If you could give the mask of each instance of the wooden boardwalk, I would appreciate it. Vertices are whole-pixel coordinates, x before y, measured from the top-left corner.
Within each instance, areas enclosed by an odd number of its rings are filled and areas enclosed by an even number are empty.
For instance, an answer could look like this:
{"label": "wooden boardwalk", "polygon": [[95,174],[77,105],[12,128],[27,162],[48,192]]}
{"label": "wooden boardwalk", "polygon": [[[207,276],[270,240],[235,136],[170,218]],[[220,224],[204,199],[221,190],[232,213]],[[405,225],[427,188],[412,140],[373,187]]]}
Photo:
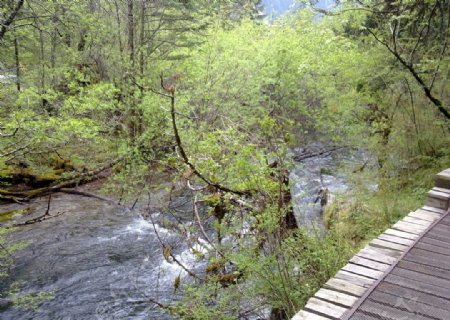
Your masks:
{"label": "wooden boardwalk", "polygon": [[450,168],[437,175],[436,186],[428,194],[428,198],[425,206],[409,214],[371,242],[357,254],[307,302],[303,310],[295,315],[291,320],[328,320],[332,319],[353,320],[450,320]]}

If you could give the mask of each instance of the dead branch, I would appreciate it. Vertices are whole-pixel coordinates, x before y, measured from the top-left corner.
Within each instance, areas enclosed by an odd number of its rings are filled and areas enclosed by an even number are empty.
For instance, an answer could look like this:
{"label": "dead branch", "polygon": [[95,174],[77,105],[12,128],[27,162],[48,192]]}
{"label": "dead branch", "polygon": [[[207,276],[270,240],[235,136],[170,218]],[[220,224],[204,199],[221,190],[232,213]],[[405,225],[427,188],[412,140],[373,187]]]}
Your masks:
{"label": "dead branch", "polygon": [[201,173],[197,169],[189,159],[183,147],[179,133],[176,121],[175,96],[175,88],[173,87],[166,88],[164,84],[163,75],[161,74],[160,78],[162,87],[165,91],[170,93],[170,95],[162,94],[163,95],[170,98],[171,108],[171,117],[173,130],[175,137],[176,144],[183,162],[192,170],[192,173],[209,185],[217,189],[225,192],[232,193],[242,196],[248,195],[251,193],[248,191],[240,191],[229,188],[218,183],[212,182]]}
{"label": "dead branch", "polygon": [[[10,137],[15,136],[15,135],[19,129],[20,128],[15,128],[15,130],[11,133],[4,133],[0,132],[0,137]],[[0,129],[2,130],[5,128],[1,127]]]}
{"label": "dead branch", "polygon": [[66,212],[58,212],[58,213],[54,215],[50,215],[51,201],[51,195],[52,197],[51,193],[48,198],[47,206],[46,210],[44,214],[35,218],[30,219],[22,223],[13,224],[12,226],[7,226],[10,227],[18,227],[33,224],[37,223],[53,218],[57,217],[65,213]]}
{"label": "dead branch", "polygon": [[192,277],[202,281],[205,280],[201,278],[196,274],[183,265],[174,255],[172,252],[171,248],[164,243],[159,235],[154,222],[150,214],[150,220],[152,224],[155,234],[163,249],[163,254],[165,259],[168,260],[168,257],[171,257],[172,261],[174,262],[182,268],[186,273]]}
{"label": "dead branch", "polygon": [[208,243],[220,256],[224,257],[224,254],[219,250],[216,247],[209,237],[204,229],[198,210],[197,203],[199,202],[197,199],[197,195],[196,195],[193,202],[193,208],[196,219],[201,232],[205,239]]}
{"label": "dead branch", "polygon": [[[428,100],[433,103],[434,106],[436,106],[440,113],[445,116],[446,119],[450,119],[450,112],[443,104],[441,100],[434,96],[430,87],[426,85],[424,80],[414,68],[412,64],[407,62],[399,53],[395,48],[393,49],[389,44],[378,37],[370,28],[366,30],[372,35],[374,39],[385,47],[397,60],[413,77],[420,86]],[[446,43],[444,47],[446,47]]]}
{"label": "dead branch", "polygon": [[65,213],[64,210],[63,212],[59,212],[54,215],[45,214],[40,216],[26,221],[22,223],[14,224],[10,226],[6,227],[8,228],[19,227],[23,226],[37,223],[54,218],[58,217]]}

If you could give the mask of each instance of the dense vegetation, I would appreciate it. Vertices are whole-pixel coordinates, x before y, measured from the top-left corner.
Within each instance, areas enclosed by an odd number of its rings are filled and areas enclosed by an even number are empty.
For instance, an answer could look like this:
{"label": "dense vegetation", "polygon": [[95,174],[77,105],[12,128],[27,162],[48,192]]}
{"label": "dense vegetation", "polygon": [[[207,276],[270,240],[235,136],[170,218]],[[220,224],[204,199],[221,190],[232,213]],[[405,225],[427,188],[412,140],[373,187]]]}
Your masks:
{"label": "dense vegetation", "polygon": [[[19,202],[88,182],[107,172],[109,176],[104,188],[111,195],[135,199],[137,194],[151,189],[151,176],[163,172],[192,190],[194,224],[179,229],[200,260],[205,260],[205,270],[198,272],[187,270],[191,280],[177,278],[174,285],[181,298],[172,303],[163,303],[153,296],[148,301],[184,319],[239,319],[258,310],[269,310],[272,319],[287,319],[348,259],[353,249],[420,204],[434,173],[450,164],[450,114],[448,41],[450,2],[446,0],[391,2],[374,0],[345,2],[329,11],[303,4],[300,9],[270,22],[263,18],[259,1],[251,0],[196,1],[104,0],[69,1],[7,0],[0,2],[0,178],[0,201]],[[317,239],[295,223],[290,202],[288,173],[293,163],[290,148],[319,140],[326,145],[364,151],[374,156],[376,166],[366,163],[343,168],[354,191],[337,199],[325,209],[327,236]],[[10,253],[2,240],[1,268],[10,263]],[[170,244],[164,244],[164,257],[172,263],[180,263],[172,253]],[[369,189],[375,182],[377,191]]]}

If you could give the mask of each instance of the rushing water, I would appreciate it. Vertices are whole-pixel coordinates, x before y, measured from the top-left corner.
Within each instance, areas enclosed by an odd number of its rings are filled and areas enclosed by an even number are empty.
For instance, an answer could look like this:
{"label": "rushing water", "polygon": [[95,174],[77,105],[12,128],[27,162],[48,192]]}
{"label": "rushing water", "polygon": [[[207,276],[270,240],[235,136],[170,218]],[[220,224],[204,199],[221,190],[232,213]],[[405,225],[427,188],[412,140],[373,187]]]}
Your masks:
{"label": "rushing water", "polygon": [[[156,236],[154,226],[135,213],[116,205],[112,205],[102,201],[78,196],[58,195],[52,199],[51,213],[64,212],[61,216],[33,225],[20,227],[11,237],[13,241],[29,240],[32,244],[17,254],[16,266],[10,272],[9,281],[20,281],[22,292],[53,291],[54,299],[45,301],[37,311],[10,307],[0,312],[0,319],[78,319],[171,319],[147,301],[149,297],[164,302],[167,297],[172,295],[174,278],[185,273],[178,265],[166,262],[161,253],[160,243]],[[191,266],[196,261],[188,249],[177,253],[178,259]],[[169,242],[176,236],[169,231],[156,225],[156,231],[160,237]],[[45,212],[46,205],[45,199],[34,204],[36,212]],[[3,289],[10,283],[3,282]]]}
{"label": "rushing water", "polygon": [[[339,174],[339,166],[342,161],[350,155],[339,152],[332,152],[324,156],[307,158],[298,163],[295,168],[291,171],[290,178],[292,185],[291,189],[294,211],[298,225],[304,226],[312,232],[320,234],[324,233],[324,226],[322,217],[323,201],[328,201],[331,195],[347,191],[347,186],[345,177]],[[314,153],[315,149],[320,150],[322,146],[315,147],[311,145],[310,150]],[[295,153],[301,153],[305,149],[299,149]]]}
{"label": "rushing water", "polygon": [[[46,300],[38,310],[27,310],[11,306],[7,306],[0,310],[0,318],[13,320],[32,319],[38,320],[51,319],[79,320],[90,319],[171,319],[148,301],[150,297],[164,303],[173,295],[173,283],[176,277],[185,273],[178,265],[164,260],[157,235],[166,242],[176,241],[176,235],[169,230],[144,220],[137,212],[127,210],[123,207],[96,199],[63,194],[53,196],[50,214],[65,212],[60,216],[32,225],[22,226],[10,235],[11,241],[30,240],[30,245],[16,254],[16,265],[10,272],[10,276],[0,286],[0,290],[9,287],[12,282],[20,282],[21,293],[29,293],[47,291],[53,292],[54,299]],[[325,188],[332,192],[345,191],[346,186],[343,177],[323,173],[337,172],[337,163],[341,160],[336,155],[331,155],[321,158],[312,158],[299,163],[291,175],[293,199],[297,218],[301,224],[321,227],[321,210],[320,201],[316,201],[319,190]],[[178,259],[191,268],[195,268],[195,258],[185,246],[179,244],[176,254]],[[45,212],[47,205],[46,199],[41,199],[32,204],[34,214],[41,214]]]}

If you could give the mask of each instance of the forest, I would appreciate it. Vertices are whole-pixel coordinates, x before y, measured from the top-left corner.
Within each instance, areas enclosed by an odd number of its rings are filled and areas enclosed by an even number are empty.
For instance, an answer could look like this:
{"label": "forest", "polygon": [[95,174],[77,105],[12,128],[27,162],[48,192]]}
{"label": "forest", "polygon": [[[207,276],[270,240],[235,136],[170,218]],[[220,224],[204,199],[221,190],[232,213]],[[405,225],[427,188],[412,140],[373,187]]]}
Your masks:
{"label": "forest", "polygon": [[[0,319],[290,319],[306,302],[362,246],[423,202],[437,172],[450,167],[450,0],[353,0],[332,2],[294,1],[285,13],[273,15],[266,10],[271,1],[244,0],[0,0]],[[275,8],[285,8],[290,2],[272,1]]]}

